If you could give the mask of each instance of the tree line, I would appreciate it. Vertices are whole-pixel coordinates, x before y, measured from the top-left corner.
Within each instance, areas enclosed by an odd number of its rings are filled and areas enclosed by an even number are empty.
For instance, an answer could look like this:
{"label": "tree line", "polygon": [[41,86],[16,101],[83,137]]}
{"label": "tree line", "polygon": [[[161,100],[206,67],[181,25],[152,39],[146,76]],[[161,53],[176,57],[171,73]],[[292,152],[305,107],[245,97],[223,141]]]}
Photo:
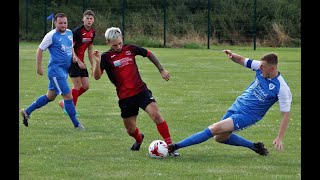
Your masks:
{"label": "tree line", "polygon": [[104,33],[107,28],[113,26],[120,27],[124,33],[125,42],[137,42],[141,45],[155,47],[163,47],[165,43],[167,47],[202,47],[209,43],[214,45],[219,44],[244,45],[252,44],[253,41],[262,46],[287,46],[292,47],[301,45],[301,0],[252,0],[248,1],[238,0],[129,0],[51,0],[19,0],[19,39],[26,41],[38,41],[42,39],[45,33],[51,29],[51,21],[45,19],[52,13],[64,12],[68,17],[68,28],[70,29],[81,24],[82,13],[86,9],[91,9],[96,13],[96,17],[94,27],[97,32],[96,43],[100,44],[104,43]]}

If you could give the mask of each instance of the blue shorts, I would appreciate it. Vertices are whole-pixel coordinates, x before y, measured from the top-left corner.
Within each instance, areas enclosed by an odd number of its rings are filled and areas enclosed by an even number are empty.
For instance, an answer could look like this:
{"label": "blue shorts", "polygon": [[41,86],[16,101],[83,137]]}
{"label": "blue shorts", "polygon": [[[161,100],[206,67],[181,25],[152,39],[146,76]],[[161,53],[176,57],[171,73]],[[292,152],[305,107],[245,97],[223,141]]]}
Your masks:
{"label": "blue shorts", "polygon": [[234,127],[234,131],[237,131],[242,130],[249,127],[249,126],[253,125],[260,120],[250,115],[238,110],[233,107],[229,109],[222,118],[221,121],[227,119],[227,118],[231,118],[233,121]]}
{"label": "blue shorts", "polygon": [[48,88],[50,90],[54,90],[55,94],[58,95],[65,95],[71,92],[70,89],[67,79],[69,77],[48,77],[49,81]]}

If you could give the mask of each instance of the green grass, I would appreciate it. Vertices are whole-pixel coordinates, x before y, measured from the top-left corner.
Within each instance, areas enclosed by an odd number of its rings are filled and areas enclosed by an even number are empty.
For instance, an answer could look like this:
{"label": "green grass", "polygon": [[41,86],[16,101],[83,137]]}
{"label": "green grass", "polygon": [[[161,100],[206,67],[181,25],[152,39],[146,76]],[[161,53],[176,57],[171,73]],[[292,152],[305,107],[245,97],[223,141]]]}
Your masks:
{"label": "green grass", "polygon": [[[162,179],[267,179],[301,179],[301,48],[266,48],[258,47],[256,51],[249,47],[230,47],[219,46],[210,50],[204,49],[180,49],[150,48],[159,58],[162,64],[171,74],[171,79],[167,82],[162,79],[156,68],[147,58],[137,57],[137,61],[142,78],[151,90],[158,103],[161,112],[168,123],[173,140],[177,142],[219,120],[227,109],[249,84],[254,79],[254,73],[249,69],[244,68],[230,61],[221,50],[229,48],[237,53],[256,59],[269,52],[276,52],[279,57],[279,70],[290,85],[293,97],[290,120],[284,139],[285,150],[281,152],[275,150],[272,143],[277,135],[281,119],[278,103],[274,105],[262,120],[255,125],[237,133],[252,141],[263,141],[271,154],[266,157],[260,156],[247,148],[225,145],[209,140],[201,144],[185,148],[180,150],[181,156],[176,158],[170,157],[163,159],[153,159],[148,156],[148,146],[153,140],[161,139],[155,125],[144,111],[140,110],[137,123],[139,128],[146,136],[139,152],[132,152],[130,148],[134,141],[126,132],[121,118],[114,86],[105,75],[98,81],[90,77],[90,90],[80,97],[77,106],[77,110],[80,115],[79,120],[86,126],[86,131],[78,131],[74,129],[72,123],[59,107],[58,102],[62,97],[58,96],[55,101],[32,113],[29,123],[29,127],[25,127],[19,118],[19,179],[94,179],[150,179],[157,178]],[[19,107],[24,108],[31,104],[37,97],[46,93],[47,89],[47,76],[37,76],[35,55],[38,43],[19,43]],[[48,59],[48,50],[44,54],[43,66],[46,71]],[[97,46],[93,47],[102,51],[108,50],[108,46]]]}

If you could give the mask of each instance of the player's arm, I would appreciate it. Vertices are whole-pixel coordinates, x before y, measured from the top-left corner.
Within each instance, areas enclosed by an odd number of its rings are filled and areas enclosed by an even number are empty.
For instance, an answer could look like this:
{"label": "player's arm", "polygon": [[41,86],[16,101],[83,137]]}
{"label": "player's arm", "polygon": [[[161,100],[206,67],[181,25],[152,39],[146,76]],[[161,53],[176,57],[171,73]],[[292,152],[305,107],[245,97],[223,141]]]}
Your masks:
{"label": "player's arm", "polygon": [[150,53],[148,57],[149,60],[156,66],[160,73],[163,79],[165,79],[167,82],[170,78],[170,76],[169,72],[164,69],[160,63],[159,59],[150,51]]}
{"label": "player's arm", "polygon": [[40,48],[38,48],[36,53],[37,67],[37,74],[42,76],[43,75],[42,60],[43,54],[43,50]]}
{"label": "player's arm", "polygon": [[88,57],[90,64],[91,75],[93,75],[93,68],[94,64],[92,63],[94,63],[93,52],[93,45],[92,44],[88,46]]}
{"label": "player's arm", "polygon": [[82,62],[76,54],[75,51],[74,47],[73,50],[73,63],[77,63],[80,68],[82,69],[86,69],[86,64],[85,66],[84,62]]}
{"label": "player's arm", "polygon": [[281,82],[280,80],[280,87],[278,95],[278,99],[280,111],[282,115],[282,119],[278,133],[277,137],[276,138],[273,142],[274,145],[277,150],[283,150],[284,148],[284,144],[283,146],[282,140],[284,136],[285,132],[289,122],[289,118],[291,105],[292,99],[292,94],[288,85],[287,84],[283,79]]}
{"label": "player's arm", "polygon": [[273,142],[274,146],[275,146],[276,150],[283,150],[284,148],[284,146],[282,140],[284,136],[285,132],[289,122],[289,118],[290,112],[282,112],[282,119],[278,133],[277,137],[276,138]]}
{"label": "player's arm", "polygon": [[74,63],[78,62],[78,58],[79,59],[76,54],[74,48],[72,48],[73,59],[72,57],[73,63]]}
{"label": "player's arm", "polygon": [[99,51],[98,50],[94,50],[92,54],[93,58],[94,59],[96,63],[94,67],[93,74],[95,80],[99,80],[101,77],[101,64],[100,66],[101,60],[101,55]]}
{"label": "player's arm", "polygon": [[232,61],[241,65],[245,65],[244,64],[246,58],[238,54],[230,52],[232,51],[230,50],[223,50],[223,52],[225,52],[227,54],[228,58],[232,60]]}
{"label": "player's arm", "polygon": [[53,34],[51,33],[47,33],[40,44],[36,52],[37,68],[37,74],[39,75],[43,75],[42,61],[43,57],[43,51],[45,51],[52,43],[52,38]]}

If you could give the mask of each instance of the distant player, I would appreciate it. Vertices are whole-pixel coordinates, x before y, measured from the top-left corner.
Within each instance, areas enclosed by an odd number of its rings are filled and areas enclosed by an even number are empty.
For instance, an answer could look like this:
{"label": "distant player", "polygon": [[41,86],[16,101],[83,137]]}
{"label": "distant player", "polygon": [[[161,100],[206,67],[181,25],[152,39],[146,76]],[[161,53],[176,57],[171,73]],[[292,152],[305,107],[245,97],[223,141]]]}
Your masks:
{"label": "distant player", "polygon": [[84,130],[84,128],[77,119],[75,107],[73,103],[72,98],[71,92],[67,81],[68,77],[68,69],[73,59],[73,34],[71,30],[67,28],[67,16],[63,13],[59,13],[55,15],[54,22],[56,28],[47,33],[40,44],[38,48],[36,53],[37,65],[37,74],[43,76],[43,72],[42,63],[43,52],[47,49],[49,50],[50,56],[47,73],[47,76],[49,80],[47,93],[44,95],[38,97],[29,107],[25,109],[21,109],[20,113],[23,119],[23,124],[28,128],[28,121],[32,112],[46,105],[50,102],[54,101],[58,94],[63,96],[66,111],[70,118],[75,128],[79,129]]}
{"label": "distant player", "polygon": [[247,68],[249,68],[255,71],[256,75],[254,80],[242,94],[238,97],[219,122],[214,123],[200,132],[194,134],[175,144],[168,145],[169,152],[172,152],[178,149],[201,143],[213,137],[218,142],[235,146],[242,146],[250,149],[263,156],[268,155],[269,152],[262,142],[254,143],[234,133],[237,131],[242,130],[256,123],[261,120],[272,105],[278,101],[279,103],[282,119],[277,136],[273,142],[276,150],[283,150],[284,146],[282,140],[289,121],[289,116],[292,99],[292,95],[288,85],[278,70],[277,66],[278,64],[278,56],[272,53],[264,55],[260,61],[250,59],[234,53],[229,50],[223,50],[231,60]]}
{"label": "distant player", "polygon": [[[71,78],[73,85],[72,90],[73,102],[75,106],[77,105],[78,97],[85,93],[89,88],[89,78],[87,66],[84,61],[84,57],[86,49],[88,49],[88,57],[90,64],[90,75],[92,75],[93,59],[93,42],[95,35],[95,31],[92,26],[94,22],[95,18],[94,12],[90,10],[86,10],[83,14],[82,22],[83,20],[83,25],[77,27],[73,29],[74,50],[75,54],[75,58],[77,61],[72,63],[69,69],[69,74]],[[64,111],[66,113],[62,99],[59,104]]]}

